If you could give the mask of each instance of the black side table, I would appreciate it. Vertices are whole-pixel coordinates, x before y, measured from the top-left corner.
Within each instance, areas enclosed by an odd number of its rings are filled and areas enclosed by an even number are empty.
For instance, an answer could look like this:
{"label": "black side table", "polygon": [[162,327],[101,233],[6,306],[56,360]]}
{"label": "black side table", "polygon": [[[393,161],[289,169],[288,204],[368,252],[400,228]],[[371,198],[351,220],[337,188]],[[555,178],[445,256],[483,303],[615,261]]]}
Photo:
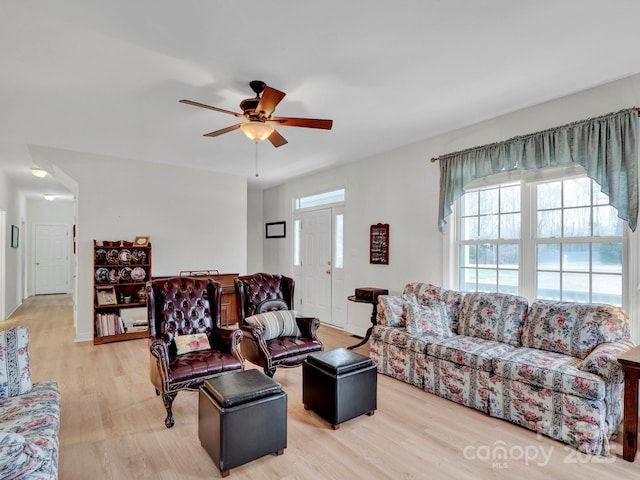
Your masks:
{"label": "black side table", "polygon": [[371,318],[371,327],[369,327],[363,340],[357,344],[346,348],[353,349],[361,346],[368,342],[371,335],[372,329],[377,323],[376,319],[377,315],[377,308],[378,300],[366,300],[357,298],[353,295],[348,297],[348,300],[353,302],[360,303],[366,303],[371,304],[373,308]]}

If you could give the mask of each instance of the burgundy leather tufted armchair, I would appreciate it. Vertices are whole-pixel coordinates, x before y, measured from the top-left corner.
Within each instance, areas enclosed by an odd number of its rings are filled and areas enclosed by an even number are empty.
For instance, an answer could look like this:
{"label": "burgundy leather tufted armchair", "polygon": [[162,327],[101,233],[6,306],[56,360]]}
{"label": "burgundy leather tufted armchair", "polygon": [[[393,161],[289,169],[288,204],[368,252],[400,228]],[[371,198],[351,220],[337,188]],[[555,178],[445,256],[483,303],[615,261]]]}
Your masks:
{"label": "burgundy leather tufted armchair", "polygon": [[[244,369],[244,360],[239,347],[242,337],[241,330],[220,328],[221,293],[222,288],[220,283],[209,280],[186,277],[174,277],[172,278],[146,282],[149,326],[150,376],[157,395],[161,395],[167,412],[165,423],[168,429],[174,425],[172,410],[173,401],[180,390],[196,390],[209,378],[225,373]],[[178,355],[175,339],[179,336],[206,332],[209,340],[210,349],[185,353]]]}
{"label": "burgundy leather tufted armchair", "polygon": [[235,280],[239,323],[243,333],[242,348],[243,355],[251,362],[262,367],[269,377],[273,377],[277,367],[294,367],[299,365],[304,361],[308,354],[323,350],[323,346],[315,333],[320,325],[319,319],[310,317],[297,317],[296,322],[300,331],[301,336],[281,336],[268,340],[264,339],[264,331],[262,327],[248,324],[245,319],[250,316],[274,310],[292,310],[294,305],[294,290],[295,284],[293,279],[279,274],[256,273],[256,274],[236,277]]}

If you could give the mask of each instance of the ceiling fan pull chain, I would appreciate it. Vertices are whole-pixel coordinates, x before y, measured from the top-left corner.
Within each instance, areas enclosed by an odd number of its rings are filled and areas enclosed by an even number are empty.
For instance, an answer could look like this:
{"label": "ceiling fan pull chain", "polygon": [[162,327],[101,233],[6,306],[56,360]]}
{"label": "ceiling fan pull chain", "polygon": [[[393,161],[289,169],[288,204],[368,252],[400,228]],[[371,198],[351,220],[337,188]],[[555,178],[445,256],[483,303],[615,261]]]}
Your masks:
{"label": "ceiling fan pull chain", "polygon": [[258,168],[258,143],[255,143],[255,176],[256,178],[259,177]]}

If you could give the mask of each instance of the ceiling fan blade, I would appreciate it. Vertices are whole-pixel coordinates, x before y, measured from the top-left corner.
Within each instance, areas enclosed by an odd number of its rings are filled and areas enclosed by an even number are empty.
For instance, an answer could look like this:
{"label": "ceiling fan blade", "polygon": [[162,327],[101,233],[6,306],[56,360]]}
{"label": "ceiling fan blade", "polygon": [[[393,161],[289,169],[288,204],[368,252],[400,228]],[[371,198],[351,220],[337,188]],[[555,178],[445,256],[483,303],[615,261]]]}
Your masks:
{"label": "ceiling fan blade", "polygon": [[286,94],[285,93],[267,86],[263,91],[262,96],[258,105],[256,108],[256,112],[262,113],[265,117],[269,117]]}
{"label": "ceiling fan blade", "polygon": [[234,112],[216,107],[188,100],[183,99],[178,102],[182,103],[202,108],[204,108],[232,115],[238,117],[244,117],[244,114]]}
{"label": "ceiling fan blade", "polygon": [[202,136],[210,137],[214,137],[239,129],[242,124],[243,123],[240,123],[229,127],[205,134]]}
{"label": "ceiling fan blade", "polygon": [[278,131],[274,129],[274,130],[267,139],[272,143],[273,146],[277,148],[284,145],[288,143],[288,142]]}
{"label": "ceiling fan blade", "polygon": [[300,118],[282,117],[274,117],[267,121],[277,123],[283,126],[305,127],[308,128],[325,129],[330,130],[332,127],[333,120],[321,119]]}

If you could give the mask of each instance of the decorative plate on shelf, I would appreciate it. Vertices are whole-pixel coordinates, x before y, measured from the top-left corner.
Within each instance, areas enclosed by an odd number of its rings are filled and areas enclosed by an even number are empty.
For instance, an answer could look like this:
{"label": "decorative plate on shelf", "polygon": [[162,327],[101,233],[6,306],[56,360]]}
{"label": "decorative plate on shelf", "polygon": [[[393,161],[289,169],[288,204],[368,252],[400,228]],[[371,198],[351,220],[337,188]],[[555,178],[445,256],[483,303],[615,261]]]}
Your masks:
{"label": "decorative plate on shelf", "polygon": [[146,275],[146,271],[141,267],[135,267],[131,272],[131,279],[134,281],[141,281],[145,279]]}
{"label": "decorative plate on shelf", "polygon": [[108,279],[109,283],[113,283],[114,284],[119,282],[120,278],[120,273],[118,269],[113,268],[109,270],[108,275]]}
{"label": "decorative plate on shelf", "polygon": [[121,264],[129,264],[131,261],[131,254],[130,250],[126,249],[124,249],[119,251],[119,260]]}
{"label": "decorative plate on shelf", "polygon": [[134,264],[142,264],[146,262],[146,253],[144,250],[134,249],[131,255],[131,259]]}
{"label": "decorative plate on shelf", "polygon": [[108,273],[109,275],[109,273],[107,268],[101,267],[102,268],[98,268],[95,272],[95,279],[97,283],[109,283]]}
{"label": "decorative plate on shelf", "polygon": [[107,263],[107,251],[104,249],[99,249],[95,251],[95,263],[98,265],[103,265]]}
{"label": "decorative plate on shelf", "polygon": [[120,274],[120,278],[121,282],[126,282],[124,283],[130,282],[132,281],[132,277],[131,272],[132,274],[132,269],[129,267],[125,267],[121,269]]}
{"label": "decorative plate on shelf", "polygon": [[114,249],[112,249],[107,252],[107,263],[113,265],[117,265],[119,262],[119,254],[118,250]]}

